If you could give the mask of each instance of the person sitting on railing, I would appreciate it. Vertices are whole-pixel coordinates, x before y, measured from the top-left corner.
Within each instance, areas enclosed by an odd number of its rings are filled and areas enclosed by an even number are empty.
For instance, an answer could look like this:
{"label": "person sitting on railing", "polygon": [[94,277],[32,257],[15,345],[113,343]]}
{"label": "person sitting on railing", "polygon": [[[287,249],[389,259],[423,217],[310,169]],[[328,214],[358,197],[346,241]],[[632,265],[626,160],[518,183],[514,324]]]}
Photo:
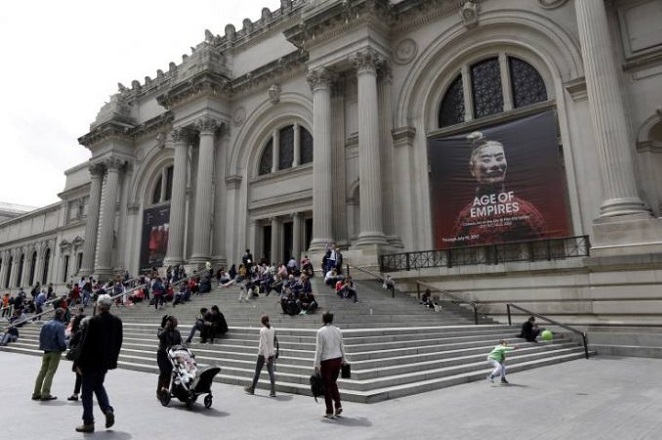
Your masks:
{"label": "person sitting on railing", "polygon": [[537,338],[541,331],[536,322],[535,321],[535,317],[531,316],[528,320],[524,322],[522,326],[520,335],[517,337],[524,338],[528,342],[537,342]]}
{"label": "person sitting on railing", "polygon": [[339,293],[342,298],[347,299],[353,299],[354,303],[358,302],[357,292],[352,279],[349,275],[345,280],[341,289]]}
{"label": "person sitting on railing", "polygon": [[325,274],[325,284],[331,287],[334,287],[337,281],[345,278],[341,275],[339,275],[337,269],[334,267]]}
{"label": "person sitting on railing", "polygon": [[27,321],[27,317],[19,307],[18,309],[14,309],[13,313],[9,320],[10,325],[0,339],[0,346],[6,346],[9,342],[14,342],[18,339],[19,335],[18,327],[23,326]]}

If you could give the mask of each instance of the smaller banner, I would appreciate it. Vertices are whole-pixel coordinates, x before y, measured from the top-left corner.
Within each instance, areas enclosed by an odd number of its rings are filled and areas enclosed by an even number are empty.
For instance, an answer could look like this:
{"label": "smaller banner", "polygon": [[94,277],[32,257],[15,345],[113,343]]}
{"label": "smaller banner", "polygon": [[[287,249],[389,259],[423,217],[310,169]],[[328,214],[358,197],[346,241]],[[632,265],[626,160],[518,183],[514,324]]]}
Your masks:
{"label": "smaller banner", "polygon": [[169,230],[169,222],[170,206],[147,208],[143,213],[143,221],[141,247],[140,270],[144,270],[162,266],[167,250]]}

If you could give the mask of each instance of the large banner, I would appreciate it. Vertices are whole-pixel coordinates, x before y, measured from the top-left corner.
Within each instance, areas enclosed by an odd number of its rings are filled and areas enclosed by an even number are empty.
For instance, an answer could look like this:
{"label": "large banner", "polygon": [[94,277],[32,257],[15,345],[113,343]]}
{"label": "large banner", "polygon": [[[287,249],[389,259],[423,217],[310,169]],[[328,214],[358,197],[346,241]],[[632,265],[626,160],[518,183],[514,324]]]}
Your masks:
{"label": "large banner", "polygon": [[552,237],[564,237],[569,235],[569,221],[564,170],[558,144],[555,112],[549,111],[508,123],[454,136],[431,138],[428,145],[429,151],[431,201],[436,248],[492,244]]}
{"label": "large banner", "polygon": [[145,270],[154,267],[162,266],[167,251],[167,247],[169,230],[169,222],[170,206],[157,207],[144,210],[143,215],[143,221],[141,245],[140,269]]}

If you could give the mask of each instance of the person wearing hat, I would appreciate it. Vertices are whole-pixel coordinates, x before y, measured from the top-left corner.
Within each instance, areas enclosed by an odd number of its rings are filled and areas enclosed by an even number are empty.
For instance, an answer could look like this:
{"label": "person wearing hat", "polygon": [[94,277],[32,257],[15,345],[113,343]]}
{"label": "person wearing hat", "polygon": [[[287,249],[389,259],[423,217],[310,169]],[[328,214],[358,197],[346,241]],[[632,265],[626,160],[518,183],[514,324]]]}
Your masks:
{"label": "person wearing hat", "polygon": [[32,400],[50,401],[57,398],[51,394],[52,381],[60,361],[62,352],[66,350],[64,318],[65,312],[62,308],[55,309],[55,316],[49,321],[42,326],[39,339],[39,349],[43,350],[42,363],[40,370],[37,376],[32,396]]}
{"label": "person wearing hat", "polygon": [[121,319],[111,314],[110,309],[113,303],[110,295],[104,294],[99,296],[96,303],[95,314],[88,322],[86,333],[81,346],[79,356],[77,360],[78,370],[82,376],[82,391],[81,395],[83,407],[83,425],[76,427],[77,432],[89,433],[94,432],[95,428],[93,410],[93,394],[96,395],[97,401],[105,417],[105,428],[113,427],[115,421],[114,409],[110,404],[106,390],[104,386],[104,382],[107,371],[116,368],[123,339],[123,329]]}

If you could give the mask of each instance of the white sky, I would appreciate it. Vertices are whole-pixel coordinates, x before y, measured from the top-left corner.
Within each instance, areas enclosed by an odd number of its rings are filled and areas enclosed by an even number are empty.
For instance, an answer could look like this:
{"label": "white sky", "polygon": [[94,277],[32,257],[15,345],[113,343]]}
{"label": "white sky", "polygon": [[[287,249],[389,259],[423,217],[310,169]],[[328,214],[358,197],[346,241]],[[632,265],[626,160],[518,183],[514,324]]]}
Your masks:
{"label": "white sky", "polygon": [[77,142],[78,138],[87,133],[100,108],[116,92],[118,81],[129,87],[136,78],[142,85],[145,75],[155,79],[157,69],[167,71],[170,60],[180,65],[182,53],[190,54],[190,48],[204,40],[204,30],[223,36],[225,26],[231,22],[240,31],[244,18],[259,20],[263,6],[275,12],[280,6],[280,0],[44,0],[4,0],[0,6],[0,84],[4,88],[0,94],[0,160],[3,165],[0,175],[0,201],[39,207],[59,201],[57,194],[63,190],[65,181],[64,171],[90,158],[89,151]]}

